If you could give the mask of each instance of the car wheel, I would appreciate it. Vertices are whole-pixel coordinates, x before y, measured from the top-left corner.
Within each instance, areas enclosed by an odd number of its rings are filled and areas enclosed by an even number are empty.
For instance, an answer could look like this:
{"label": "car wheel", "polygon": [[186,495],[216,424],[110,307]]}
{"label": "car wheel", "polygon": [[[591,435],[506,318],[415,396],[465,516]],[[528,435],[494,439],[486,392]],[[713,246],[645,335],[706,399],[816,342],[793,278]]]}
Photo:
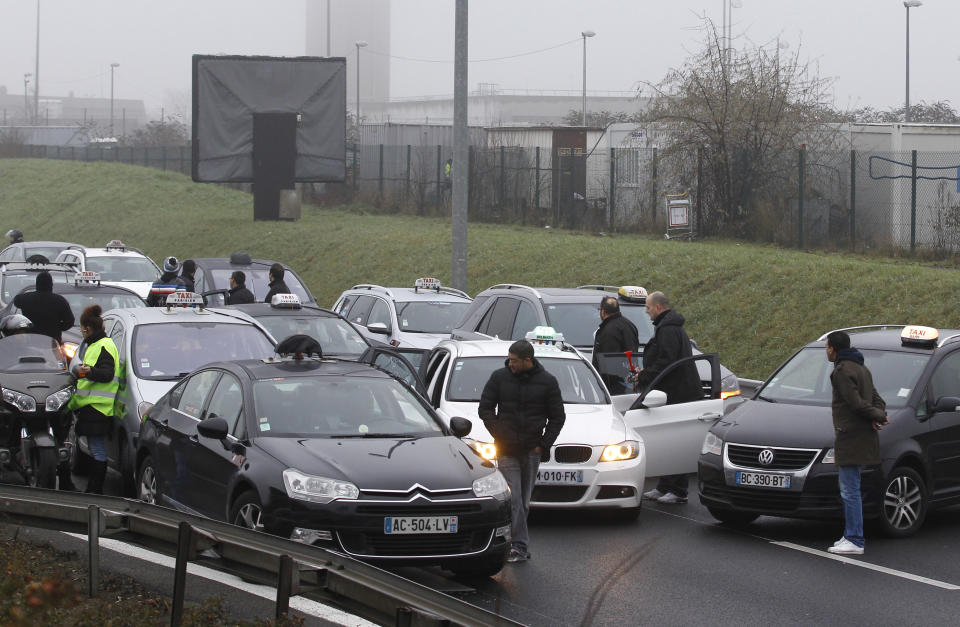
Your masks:
{"label": "car wheel", "polygon": [[493,557],[486,557],[449,565],[449,569],[458,577],[467,578],[486,578],[495,575],[501,571],[505,562],[505,557],[501,555],[495,558]]}
{"label": "car wheel", "polygon": [[883,532],[890,537],[907,537],[915,533],[921,526],[925,518],[928,505],[928,499],[924,480],[914,469],[906,467],[899,467],[894,469],[884,483],[882,499],[880,522]]}
{"label": "car wheel", "polygon": [[753,522],[759,516],[757,514],[717,508],[708,506],[707,509],[712,516],[721,523],[733,526],[746,526]]}
{"label": "car wheel", "polygon": [[30,484],[34,487],[49,489],[56,489],[57,452],[54,448],[46,447],[35,447],[32,452],[33,460],[33,469],[34,473],[31,479]]}
{"label": "car wheel", "polygon": [[142,501],[152,504],[159,504],[159,485],[158,476],[152,458],[148,455],[141,463],[138,475],[138,481],[137,498]]}
{"label": "car wheel", "polygon": [[231,508],[230,515],[230,522],[235,525],[258,531],[264,531],[263,518],[263,512],[259,497],[254,491],[250,490],[241,494],[236,500]]}

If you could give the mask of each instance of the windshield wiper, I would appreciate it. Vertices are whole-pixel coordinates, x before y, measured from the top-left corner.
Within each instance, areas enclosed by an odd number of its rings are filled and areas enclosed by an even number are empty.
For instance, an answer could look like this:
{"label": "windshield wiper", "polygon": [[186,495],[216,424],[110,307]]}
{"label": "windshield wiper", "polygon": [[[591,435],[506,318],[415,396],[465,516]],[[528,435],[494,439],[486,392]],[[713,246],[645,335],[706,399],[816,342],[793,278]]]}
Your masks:
{"label": "windshield wiper", "polygon": [[330,437],[334,439],[347,438],[395,438],[412,439],[417,437],[407,433],[403,434],[391,433],[359,433],[355,434],[351,434],[331,435]]}
{"label": "windshield wiper", "polygon": [[757,398],[764,401],[771,403],[776,403],[779,402],[775,400],[758,394]]}

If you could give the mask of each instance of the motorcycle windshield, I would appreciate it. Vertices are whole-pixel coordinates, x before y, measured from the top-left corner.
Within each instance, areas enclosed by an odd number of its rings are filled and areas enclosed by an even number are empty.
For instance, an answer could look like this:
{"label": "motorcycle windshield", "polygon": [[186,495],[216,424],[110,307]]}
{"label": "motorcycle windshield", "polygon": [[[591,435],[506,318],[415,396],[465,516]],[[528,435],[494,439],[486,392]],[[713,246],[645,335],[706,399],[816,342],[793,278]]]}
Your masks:
{"label": "motorcycle windshield", "polygon": [[45,335],[33,333],[26,333],[10,336],[0,339],[0,372],[31,372],[57,370],[64,370],[66,366],[66,361],[56,340]]}

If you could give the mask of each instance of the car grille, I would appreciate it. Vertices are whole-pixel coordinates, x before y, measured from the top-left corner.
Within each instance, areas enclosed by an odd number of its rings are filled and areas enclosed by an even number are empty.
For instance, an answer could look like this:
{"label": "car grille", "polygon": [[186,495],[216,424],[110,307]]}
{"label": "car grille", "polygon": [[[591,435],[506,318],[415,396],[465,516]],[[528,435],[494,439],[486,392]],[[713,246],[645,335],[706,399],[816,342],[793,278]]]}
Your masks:
{"label": "car grille", "polygon": [[482,511],[482,505],[478,503],[462,503],[450,504],[440,503],[434,504],[412,505],[408,503],[391,504],[387,503],[380,503],[376,504],[358,504],[355,511],[360,514],[391,516],[459,516]]}
{"label": "car grille", "polygon": [[788,512],[800,509],[833,509],[840,506],[839,494],[806,493],[792,492],[780,490],[768,490],[752,488],[743,488],[703,484],[701,489],[704,497],[726,501],[737,507],[755,511]]}
{"label": "car grille", "polygon": [[355,555],[393,557],[406,557],[456,555],[481,551],[488,545],[493,531],[488,528],[475,530],[462,530],[455,534],[410,534],[388,535],[381,532],[343,531],[337,533],[338,538],[345,551]]}
{"label": "car grille", "polygon": [[567,445],[563,446],[558,446],[554,448],[554,460],[559,463],[572,464],[583,463],[589,461],[592,456],[592,448],[588,446],[572,446]]}
{"label": "car grille", "polygon": [[553,503],[570,502],[574,502],[579,500],[583,497],[587,490],[587,486],[535,486],[533,492],[531,501],[542,503],[555,502]]}
{"label": "car grille", "polygon": [[[772,447],[734,444],[727,444],[727,457],[731,463],[738,466],[766,470],[799,470],[808,466],[819,453],[819,449],[788,449]],[[773,452],[773,462],[766,465],[761,463],[758,458],[761,452],[768,449]]]}

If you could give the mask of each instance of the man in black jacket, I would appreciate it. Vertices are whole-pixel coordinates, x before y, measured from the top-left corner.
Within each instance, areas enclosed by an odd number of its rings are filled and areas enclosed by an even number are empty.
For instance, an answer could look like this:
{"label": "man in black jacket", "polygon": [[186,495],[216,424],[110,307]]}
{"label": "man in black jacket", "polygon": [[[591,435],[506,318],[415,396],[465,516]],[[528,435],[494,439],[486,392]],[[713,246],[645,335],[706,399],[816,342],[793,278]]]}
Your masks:
{"label": "man in black jacket", "polygon": [[187,259],[182,263],[180,281],[188,292],[195,292],[195,282],[194,277],[196,270],[196,265],[195,261],[191,259]]}
{"label": "man in black jacket", "polygon": [[237,270],[232,273],[230,279],[230,288],[227,297],[227,305],[251,304],[255,302],[255,298],[251,291],[245,287],[245,274],[241,271]]}
{"label": "man in black jacket", "polygon": [[66,299],[61,295],[53,293],[53,279],[49,272],[41,270],[36,279],[36,291],[19,293],[14,299],[13,304],[34,324],[34,332],[47,335],[62,343],[62,332],[74,326],[75,318]]}
{"label": "man in black jacket", "polygon": [[[669,299],[660,291],[647,295],[646,310],[654,324],[655,333],[645,346],[643,354],[643,368],[638,372],[636,384],[643,389],[672,364],[681,359],[693,356],[691,342],[683,327],[686,318],[671,308]],[[658,382],[655,388],[666,393],[668,404],[682,403],[702,399],[704,394],[697,368],[693,361],[689,361],[674,369]],[[643,498],[669,504],[687,502],[688,479],[686,475],[661,476],[656,488],[644,493]]]}
{"label": "man in black jacket", "polygon": [[617,298],[612,296],[607,296],[602,299],[600,306],[600,312],[601,322],[595,334],[592,362],[612,395],[628,393],[627,387],[622,377],[617,374],[604,372],[600,358],[600,353],[622,353],[626,351],[637,351],[639,347],[638,331],[635,325],[628,319],[622,316]]}
{"label": "man in black jacket", "polygon": [[527,340],[518,340],[510,346],[504,368],[494,371],[483,389],[477,413],[493,438],[497,452],[498,466],[510,487],[512,495],[512,544],[507,560],[512,563],[530,559],[527,520],[532,492],[540,462],[549,459],[549,451],[559,434],[565,420],[564,406],[558,382],[535,358],[533,346]]}
{"label": "man in black jacket", "polygon": [[292,293],[283,279],[285,272],[283,266],[279,263],[275,263],[270,266],[269,275],[270,280],[269,285],[269,290],[263,302],[270,303],[275,294]]}

